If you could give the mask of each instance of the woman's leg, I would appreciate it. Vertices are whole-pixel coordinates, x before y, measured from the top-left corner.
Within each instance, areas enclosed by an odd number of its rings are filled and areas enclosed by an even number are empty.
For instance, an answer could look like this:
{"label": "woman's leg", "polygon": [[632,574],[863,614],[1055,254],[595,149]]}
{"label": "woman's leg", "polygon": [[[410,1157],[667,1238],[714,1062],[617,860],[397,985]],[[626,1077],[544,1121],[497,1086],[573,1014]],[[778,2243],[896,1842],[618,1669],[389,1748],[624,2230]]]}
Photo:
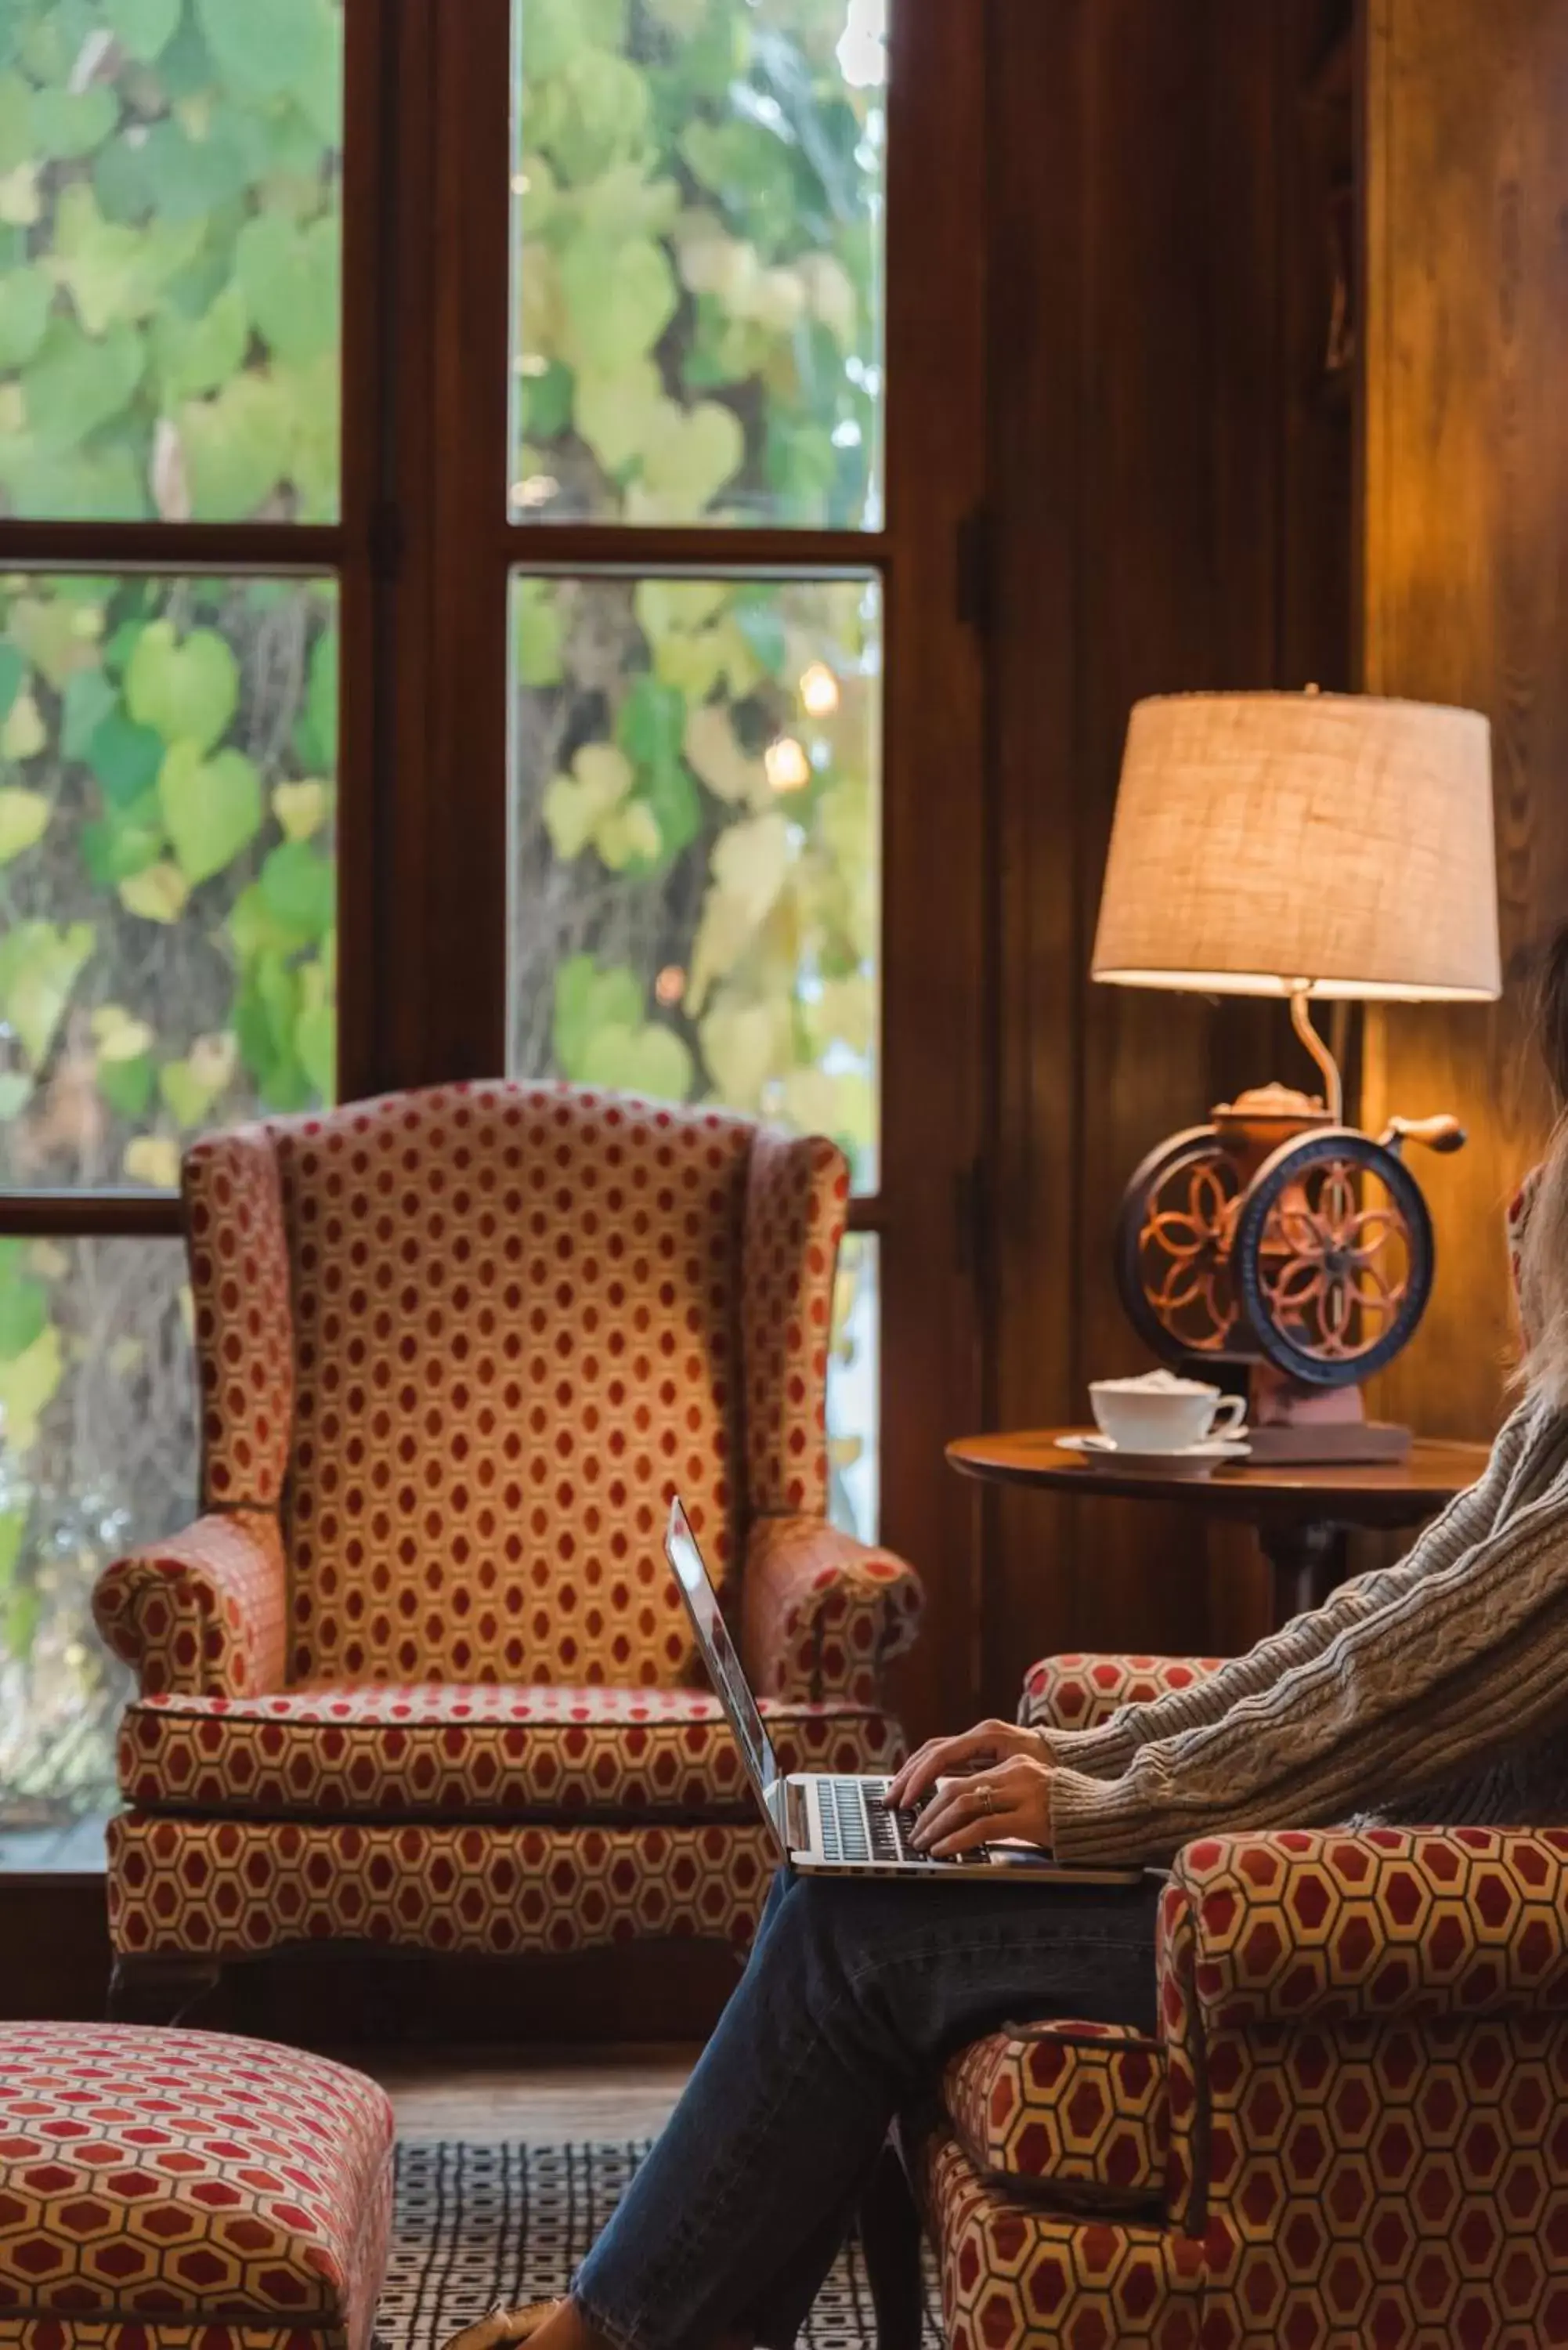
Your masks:
{"label": "woman's leg", "polygon": [[956,2046],[1007,2020],[1061,2015],[1154,2027],[1154,1879],[1134,1887],[1004,1886],[975,1874],[952,1886],[800,1877],[774,1898],[751,1962],[670,2122],[576,2279],[566,2323],[622,2350],[701,2350],[732,2329],[786,2350],[831,2256],[835,2223],[852,2209],[895,2113]]}

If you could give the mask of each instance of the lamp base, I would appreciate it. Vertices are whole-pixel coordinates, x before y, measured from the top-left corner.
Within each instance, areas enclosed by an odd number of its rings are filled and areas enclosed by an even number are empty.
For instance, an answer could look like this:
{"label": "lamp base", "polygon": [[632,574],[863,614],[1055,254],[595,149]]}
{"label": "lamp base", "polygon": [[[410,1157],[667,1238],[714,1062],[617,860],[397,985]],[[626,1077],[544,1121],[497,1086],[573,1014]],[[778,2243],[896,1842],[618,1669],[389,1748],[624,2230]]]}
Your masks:
{"label": "lamp base", "polygon": [[1327,1389],[1310,1388],[1291,1380],[1267,1363],[1258,1362],[1251,1367],[1249,1389],[1250,1441],[1252,1460],[1260,1464],[1327,1465],[1403,1461],[1409,1454],[1412,1432],[1399,1425],[1367,1420],[1360,1385]]}
{"label": "lamp base", "polygon": [[1324,1427],[1278,1425],[1249,1430],[1251,1460],[1261,1466],[1292,1466],[1398,1463],[1408,1459],[1412,1440],[1411,1430],[1400,1425],[1366,1420]]}

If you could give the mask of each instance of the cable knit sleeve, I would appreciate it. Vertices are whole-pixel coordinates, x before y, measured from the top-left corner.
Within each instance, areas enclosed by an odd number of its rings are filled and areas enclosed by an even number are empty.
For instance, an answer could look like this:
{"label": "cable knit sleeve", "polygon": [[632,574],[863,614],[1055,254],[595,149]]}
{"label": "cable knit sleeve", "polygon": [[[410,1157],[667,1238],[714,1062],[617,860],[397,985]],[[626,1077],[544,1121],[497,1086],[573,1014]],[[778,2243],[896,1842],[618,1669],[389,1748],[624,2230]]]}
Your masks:
{"label": "cable knit sleeve", "polygon": [[1073,1861],[1166,1861],[1195,1834],[1327,1825],[1366,1804],[1386,1809],[1468,1769],[1480,1767],[1568,1713],[1568,1419],[1528,1405],[1510,1422],[1482,1483],[1445,1515],[1399,1566],[1345,1587],[1327,1640],[1315,1625],[1281,1677],[1239,1696],[1217,1719],[1176,1723],[1162,1736],[1134,1739],[1130,1760],[1116,1780],[1101,1780],[1068,1764],[1052,1781],[1055,1850]]}
{"label": "cable knit sleeve", "polygon": [[1411,1586],[1463,1555],[1493,1528],[1540,1417],[1539,1408],[1528,1403],[1518,1408],[1500,1435],[1480,1481],[1453,1500],[1419,1538],[1405,1561],[1340,1586],[1321,1608],[1303,1615],[1206,1678],[1148,1702],[1127,1705],[1104,1723],[1083,1732],[1040,1727],[1036,1731],[1051,1762],[1086,1777],[1114,1781],[1128,1770],[1140,1750],[1218,1721],[1241,1702],[1271,1690],[1296,1669],[1325,1652],[1347,1627],[1363,1623],[1399,1599]]}

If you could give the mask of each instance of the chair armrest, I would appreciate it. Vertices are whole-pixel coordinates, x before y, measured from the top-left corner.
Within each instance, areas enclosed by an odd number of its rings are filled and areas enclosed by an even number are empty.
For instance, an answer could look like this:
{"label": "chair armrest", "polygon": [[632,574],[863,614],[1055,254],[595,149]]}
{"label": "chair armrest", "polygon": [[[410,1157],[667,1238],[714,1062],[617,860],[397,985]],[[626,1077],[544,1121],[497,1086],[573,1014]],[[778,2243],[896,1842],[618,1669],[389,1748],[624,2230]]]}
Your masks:
{"label": "chair armrest", "polygon": [[888,1661],[913,1644],[923,1607],[923,1591],[914,1570],[892,1553],[863,1544],[818,1518],[766,1515],[753,1522],[742,1576],[742,1645],[747,1669],[761,1695],[817,1703],[832,1698],[868,1707],[879,1703],[881,1673]]}
{"label": "chair armrest", "polygon": [[1219,1669],[1223,1659],[1074,1653],[1048,1658],[1034,1665],[1026,1677],[1018,1718],[1024,1726],[1072,1731],[1088,1730],[1107,1721],[1125,1705],[1149,1702],[1207,1678]]}
{"label": "chair armrest", "polygon": [[1300,1831],[1200,1840],[1186,1847],[1175,1862],[1174,1887],[1190,1910],[1195,1930],[1192,1978],[1203,2036],[1264,2024],[1478,2017],[1509,2012],[1568,2012],[1568,1829],[1477,1829],[1438,1830]]}
{"label": "chair armrest", "polygon": [[1166,2194],[1169,2116],[1165,2049],[1131,2028],[1068,2022],[1010,2026],[967,2047],[946,2065],[942,2100],[965,2153],[981,2175],[1017,2192],[1108,2214],[1160,2213]]}
{"label": "chair armrest", "polygon": [[248,1696],[283,1689],[286,1678],[286,1575],[279,1525],[272,1512],[254,1511],[240,1514],[213,1514],[161,1542],[146,1545],[112,1563],[97,1581],[92,1604],[98,1628],[111,1650],[136,1670],[142,1696],[171,1694],[207,1697]]}

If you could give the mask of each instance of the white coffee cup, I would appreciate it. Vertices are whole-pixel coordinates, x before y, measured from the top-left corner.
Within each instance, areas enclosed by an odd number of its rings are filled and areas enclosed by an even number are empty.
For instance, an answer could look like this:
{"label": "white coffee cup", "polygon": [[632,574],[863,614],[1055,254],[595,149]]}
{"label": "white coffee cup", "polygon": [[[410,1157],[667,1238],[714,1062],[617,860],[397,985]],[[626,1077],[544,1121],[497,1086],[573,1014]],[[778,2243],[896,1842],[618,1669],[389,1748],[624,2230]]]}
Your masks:
{"label": "white coffee cup", "polygon": [[1147,1453],[1179,1452],[1212,1438],[1235,1437],[1245,1419],[1246,1402],[1241,1397],[1225,1396],[1218,1387],[1181,1378],[1164,1369],[1137,1377],[1096,1381],[1090,1387],[1092,1409],[1099,1430],[1120,1451]]}

